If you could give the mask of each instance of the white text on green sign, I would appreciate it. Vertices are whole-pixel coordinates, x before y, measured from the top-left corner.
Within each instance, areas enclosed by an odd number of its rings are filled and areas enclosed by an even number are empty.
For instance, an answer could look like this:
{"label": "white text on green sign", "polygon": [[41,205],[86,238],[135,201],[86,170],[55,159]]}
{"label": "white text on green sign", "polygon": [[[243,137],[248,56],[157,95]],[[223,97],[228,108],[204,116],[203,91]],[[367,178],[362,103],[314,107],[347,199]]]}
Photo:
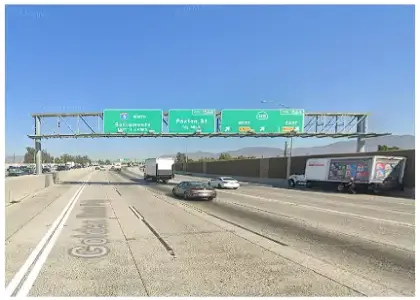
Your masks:
{"label": "white text on green sign", "polygon": [[191,110],[170,110],[168,116],[169,124],[169,133],[194,133],[198,132],[203,133],[213,133],[215,130],[215,110],[210,110],[195,109]]}
{"label": "white text on green sign", "polygon": [[221,117],[221,129],[222,133],[284,133],[293,131],[298,132],[303,132],[304,128],[304,110],[295,109],[282,110],[278,109],[276,110],[222,110]]}
{"label": "white text on green sign", "polygon": [[104,110],[104,132],[107,133],[160,133],[162,130],[162,120],[163,112],[160,110]]}

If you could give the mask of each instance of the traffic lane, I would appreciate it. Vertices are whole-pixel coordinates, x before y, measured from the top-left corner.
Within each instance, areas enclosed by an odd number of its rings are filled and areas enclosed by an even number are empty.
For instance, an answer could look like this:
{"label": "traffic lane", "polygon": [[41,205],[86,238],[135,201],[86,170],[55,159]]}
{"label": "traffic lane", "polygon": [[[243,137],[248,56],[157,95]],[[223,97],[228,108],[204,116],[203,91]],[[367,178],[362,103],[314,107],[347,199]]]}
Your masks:
{"label": "traffic lane", "polygon": [[362,205],[344,203],[336,201],[332,201],[324,200],[315,196],[310,197],[306,197],[298,194],[292,195],[283,190],[276,193],[272,193],[249,191],[242,191],[237,190],[233,191],[224,190],[220,190],[221,193],[229,194],[248,197],[265,199],[268,201],[272,201],[297,206],[304,208],[316,210],[328,210],[336,212],[339,214],[351,214],[355,216],[365,217],[369,217],[377,219],[385,219],[391,221],[406,223],[410,224],[414,226],[415,218],[414,209],[411,213],[383,209],[377,206],[377,208],[373,208]]}
{"label": "traffic lane", "polygon": [[[414,224],[414,205],[397,207],[397,209],[388,207],[382,207],[379,202],[373,203],[365,204],[351,197],[352,195],[345,196],[341,195],[342,198],[337,198],[333,199],[326,197],[327,193],[323,193],[315,192],[310,194],[293,190],[268,188],[262,188],[248,185],[236,190],[219,189],[219,191],[228,193],[231,192],[240,195],[244,194],[257,197],[263,196],[265,198],[272,199],[314,208],[314,209],[321,208],[333,209],[338,211],[347,212],[379,218],[384,217],[385,213],[387,219]],[[177,180],[191,180],[191,178],[177,178]],[[343,197],[349,201],[342,201]],[[405,211],[401,211],[402,207]]]}
{"label": "traffic lane", "polygon": [[288,189],[273,188],[248,185],[247,186],[243,186],[236,192],[254,195],[263,195],[271,198],[288,199],[292,199],[301,204],[318,206],[321,207],[328,206],[346,210],[364,211],[367,214],[371,214],[375,215],[389,212],[392,215],[405,215],[414,217],[415,206],[413,201],[407,202],[401,202],[401,200],[390,202],[382,201],[384,197],[368,195],[341,195],[337,193],[331,193],[316,191],[307,191]]}
{"label": "traffic lane", "polygon": [[46,191],[47,197],[40,201],[31,201],[34,199],[28,199],[20,203],[9,206],[6,210],[6,220],[5,225],[6,229],[5,244],[5,284],[8,285],[12,279],[24,264],[30,255],[53,224],[57,217],[67,204],[76,191],[82,186],[83,180],[64,187],[57,187]]}
{"label": "traffic lane", "polygon": [[157,202],[156,198],[150,195],[150,192],[144,189],[139,191],[136,184],[127,185],[126,183],[134,183],[129,179],[125,178],[114,173],[109,173],[108,177],[118,191],[127,203],[127,205],[135,206],[141,213],[144,218],[148,220],[153,220],[153,225],[160,235],[165,236],[184,234],[193,234],[203,232],[216,232],[220,231],[220,228],[204,222],[200,219],[178,209],[174,209],[173,205],[171,205],[165,202]]}
{"label": "traffic lane", "polygon": [[[400,214],[402,220],[392,220],[388,214],[377,217],[354,213],[350,211],[341,211],[328,208],[319,208],[312,206],[298,205],[291,201],[287,201],[246,194],[236,191],[231,191],[219,190],[217,194],[224,197],[225,201],[229,201],[235,204],[247,205],[251,207],[256,207],[270,212],[300,220],[312,226],[321,226],[330,231],[337,231],[342,233],[361,237],[368,240],[391,245],[405,249],[410,251],[414,251],[414,224],[407,220],[408,215]],[[170,187],[163,185],[156,185],[170,190],[173,184],[176,184],[180,179],[172,180],[169,185]]]}
{"label": "traffic lane", "polygon": [[[319,258],[339,268],[343,268],[353,273],[370,279],[379,284],[383,284],[397,291],[402,295],[414,295],[415,255],[414,251],[405,251],[388,245],[373,243],[359,238],[327,231],[317,226],[312,226],[296,220],[263,212],[259,210],[251,210],[247,207],[240,207],[227,202],[222,202],[218,199],[209,202],[203,201],[185,201],[177,199],[179,201],[208,213],[219,217],[265,235],[313,257]],[[146,186],[175,199],[169,191],[169,186],[150,183]]]}
{"label": "traffic lane", "polygon": [[[255,207],[273,213],[302,221],[311,226],[322,227],[326,230],[356,236],[368,240],[391,245],[400,248],[410,251],[414,251],[414,243],[415,229],[413,224],[406,222],[395,221],[387,219],[386,215],[380,218],[354,214],[350,212],[342,212],[330,209],[323,209],[298,205],[292,202],[288,202],[257,196],[236,193],[236,191],[230,191],[218,190],[218,198],[234,204],[246,205],[252,208]],[[162,187],[168,192],[173,186],[156,185],[158,188]],[[175,180],[172,184],[176,184]]]}
{"label": "traffic lane", "polygon": [[[318,296],[360,295],[360,294],[331,280],[281,257],[226,230],[212,224],[200,218],[169,202],[155,196],[140,183],[126,184],[121,183],[131,182],[130,178],[112,174],[111,180],[129,206],[134,206],[147,222],[172,250],[173,258],[162,263],[156,260],[156,252],[145,251],[146,244],[136,244],[133,248],[134,256],[138,262],[146,286],[151,296],[285,296]],[[162,246],[160,251],[164,253],[168,250]],[[166,257],[172,256],[169,252]]]}
{"label": "traffic lane", "polygon": [[69,296],[146,296],[147,294],[142,284],[141,278],[131,255],[117,218],[114,213],[111,202],[111,197],[116,197],[116,193],[109,184],[104,172],[96,172],[89,183],[81,193],[60,234],[35,280],[33,286],[30,290],[29,296]]}
{"label": "traffic lane", "polygon": [[[298,196],[310,200],[314,197],[316,199],[339,203],[350,206],[354,205],[361,206],[371,209],[376,209],[407,213],[413,213],[415,209],[415,202],[412,200],[400,198],[393,198],[384,196],[364,194],[351,194],[323,191],[311,189],[299,189],[259,187],[250,186],[250,189],[260,191],[264,193],[275,194],[279,192],[284,192],[291,196]],[[246,186],[244,190],[248,190]]]}
{"label": "traffic lane", "polygon": [[217,200],[213,203],[189,201],[188,204],[214,215],[259,232],[313,257],[319,258],[339,268],[343,268],[353,273],[386,285],[406,295],[414,295],[415,273],[415,252],[402,250],[388,245],[374,243],[352,236],[347,236],[324,230],[318,227],[313,227],[301,222],[257,210],[252,210],[248,207],[239,207],[228,202],[221,202]]}
{"label": "traffic lane", "polygon": [[[254,183],[242,182],[240,189],[247,191],[256,191],[264,193],[275,193],[282,192],[287,193],[293,196],[296,195],[307,197],[315,197],[332,201],[339,201],[340,203],[359,204],[376,207],[380,205],[384,209],[406,212],[414,212],[414,200],[399,198],[365,194],[358,194],[354,195],[346,194],[342,194],[335,192],[325,192],[313,189],[304,190],[298,189],[289,189],[281,188]],[[176,178],[180,180],[200,180],[207,181],[211,179],[209,178],[194,176],[176,175]]]}

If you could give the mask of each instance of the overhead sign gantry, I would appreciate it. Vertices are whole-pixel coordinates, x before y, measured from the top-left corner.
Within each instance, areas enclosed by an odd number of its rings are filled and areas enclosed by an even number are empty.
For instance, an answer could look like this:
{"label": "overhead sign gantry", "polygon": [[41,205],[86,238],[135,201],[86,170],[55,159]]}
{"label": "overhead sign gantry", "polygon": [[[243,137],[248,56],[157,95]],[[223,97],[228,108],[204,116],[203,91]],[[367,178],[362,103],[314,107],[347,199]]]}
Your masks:
{"label": "overhead sign gantry", "polygon": [[[364,139],[374,137],[389,135],[392,133],[375,133],[367,131],[367,113],[308,113],[301,109],[226,109],[219,111],[212,109],[174,109],[166,112],[158,109],[107,109],[102,112],[92,113],[81,112],[77,113],[44,113],[31,115],[35,121],[35,134],[27,136],[35,140],[37,171],[41,172],[41,145],[41,139],[70,138],[126,138],[193,137],[208,138],[251,137],[256,138],[269,137],[334,138],[357,138],[357,152],[363,152],[365,147]],[[54,125],[46,120],[54,120]]]}

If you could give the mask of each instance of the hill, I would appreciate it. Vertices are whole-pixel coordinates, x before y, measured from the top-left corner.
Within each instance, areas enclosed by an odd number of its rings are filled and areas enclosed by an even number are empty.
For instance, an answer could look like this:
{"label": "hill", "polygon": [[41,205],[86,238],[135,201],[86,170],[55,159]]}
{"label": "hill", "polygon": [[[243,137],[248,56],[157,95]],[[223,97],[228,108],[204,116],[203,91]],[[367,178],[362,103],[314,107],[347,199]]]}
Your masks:
{"label": "hill", "polygon": [[[293,156],[301,156],[322,154],[345,153],[352,153],[356,152],[356,140],[346,141],[338,142],[323,146],[294,148],[292,152]],[[366,139],[366,152],[376,151],[379,145],[386,145],[390,147],[395,146],[401,149],[415,149],[415,136],[411,135],[394,135],[388,136]],[[284,156],[284,149],[272,147],[248,147],[240,149],[222,152],[227,153],[235,157],[240,156],[271,157],[280,157]],[[222,153],[203,152],[200,151],[188,153],[188,157],[194,160],[201,158],[217,158]],[[175,156],[177,154],[168,154],[171,156]]]}

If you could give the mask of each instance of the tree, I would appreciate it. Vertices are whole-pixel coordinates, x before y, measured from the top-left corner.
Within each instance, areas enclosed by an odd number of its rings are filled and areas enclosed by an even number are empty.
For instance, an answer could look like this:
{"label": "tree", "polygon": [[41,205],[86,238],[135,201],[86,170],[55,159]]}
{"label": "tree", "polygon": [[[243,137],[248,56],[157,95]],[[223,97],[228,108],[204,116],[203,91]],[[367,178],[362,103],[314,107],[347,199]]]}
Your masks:
{"label": "tree", "polygon": [[390,147],[386,145],[378,145],[378,150],[376,151],[381,152],[395,151],[402,150],[398,147],[394,146]]}
{"label": "tree", "polygon": [[105,159],[105,164],[108,165],[112,164],[111,163],[111,162],[108,158],[106,161]]}
{"label": "tree", "polygon": [[228,153],[221,153],[219,157],[219,160],[231,160],[232,158],[232,156]]}
{"label": "tree", "polygon": [[30,147],[26,147],[26,152],[24,156],[24,163],[34,163],[35,157],[35,148]]}
{"label": "tree", "polygon": [[186,155],[183,153],[178,152],[176,155],[176,163],[185,163],[186,159]]}
{"label": "tree", "polygon": [[[69,162],[74,162],[78,164],[84,164],[91,163],[91,159],[87,156],[65,154],[67,153],[65,153],[58,157],[53,156],[45,150],[42,150],[42,163],[50,163],[63,164]],[[31,147],[26,147],[26,152],[24,156],[24,163],[35,163],[35,155],[36,151],[35,148]]]}
{"label": "tree", "polygon": [[[36,149],[32,147],[26,147],[26,152],[24,156],[24,163],[35,163],[35,159]],[[46,150],[42,150],[41,152],[42,156],[42,162],[45,163],[51,163],[54,161],[54,157],[47,152]]]}

